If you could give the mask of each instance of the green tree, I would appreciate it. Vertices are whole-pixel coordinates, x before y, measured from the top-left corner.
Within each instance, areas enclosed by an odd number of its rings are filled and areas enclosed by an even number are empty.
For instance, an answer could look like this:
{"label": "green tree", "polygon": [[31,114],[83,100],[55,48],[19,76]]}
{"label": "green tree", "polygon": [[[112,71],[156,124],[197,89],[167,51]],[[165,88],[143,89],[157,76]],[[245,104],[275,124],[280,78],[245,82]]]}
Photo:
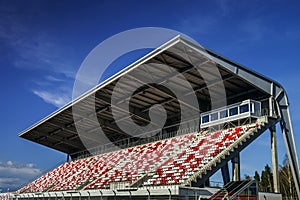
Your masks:
{"label": "green tree", "polygon": [[261,182],[259,173],[256,171],[255,170],[254,181],[255,179],[258,184],[259,190],[260,192],[262,188],[261,187]]}
{"label": "green tree", "polygon": [[261,174],[261,190],[267,192],[273,192],[273,175],[271,171],[271,169],[268,164],[267,164]]}
{"label": "green tree", "polygon": [[244,174],[244,180],[251,180],[251,179],[250,175],[246,174]]}
{"label": "green tree", "polygon": [[291,168],[287,156],[285,156],[285,158],[283,162],[283,166],[280,167],[279,174],[280,189],[282,194],[283,198],[292,199],[298,199],[298,198],[292,175]]}

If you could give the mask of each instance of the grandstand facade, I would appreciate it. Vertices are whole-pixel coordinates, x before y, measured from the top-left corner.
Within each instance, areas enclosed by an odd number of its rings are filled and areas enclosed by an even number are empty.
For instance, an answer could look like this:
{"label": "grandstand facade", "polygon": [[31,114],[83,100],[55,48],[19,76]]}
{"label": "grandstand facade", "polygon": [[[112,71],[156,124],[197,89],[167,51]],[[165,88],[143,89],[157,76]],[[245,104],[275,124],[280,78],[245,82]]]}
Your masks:
{"label": "grandstand facade", "polygon": [[[279,184],[276,139],[276,123],[280,124],[298,195],[300,197],[299,189],[300,179],[298,162],[289,110],[288,98],[282,86],[276,82],[196,44],[181,36],[177,36],[118,73],[44,119],[30,127],[20,134],[21,137],[68,154],[73,159],[61,165],[13,193],[9,194],[11,198],[27,199],[32,198],[65,199],[98,198],[105,199],[198,199],[202,198],[219,199],[227,198],[232,199],[247,197],[247,199],[259,199],[254,181],[240,181],[240,152],[266,131],[270,130],[272,140],[271,151],[274,179],[274,192],[280,193]],[[167,120],[162,128],[136,133],[134,137],[123,131],[116,121],[120,121],[127,125],[125,111],[121,104],[123,100],[122,91],[117,91],[118,104],[112,106],[112,98],[114,91],[122,77],[127,77],[143,86],[137,89],[130,97],[130,116],[139,126],[145,126],[150,123],[149,110],[154,105],[161,105],[166,111]],[[169,90],[161,85],[165,82],[175,85],[186,96],[191,94],[190,88],[186,87],[179,76],[152,63],[167,65],[173,68],[188,81],[197,99],[199,110],[196,116],[191,116],[188,121],[181,122],[182,109],[191,110],[196,109],[190,102],[180,99]],[[222,172],[224,188],[220,190],[209,185],[209,178],[219,170]],[[213,88],[219,84],[224,85],[226,106],[217,100],[212,101],[213,93],[219,92]],[[146,82],[145,69],[154,71],[160,81],[153,84]],[[74,106],[83,110],[91,110],[91,114],[74,117]],[[100,140],[97,136],[99,123],[110,144]],[[217,79],[208,69],[213,66],[218,70],[222,80]],[[135,85],[128,81],[122,86],[127,90],[134,90]],[[114,119],[113,109],[124,118]],[[79,133],[78,129],[85,130],[84,141]],[[230,177],[228,164],[231,162],[233,171]],[[206,81],[203,74],[211,77],[210,81]],[[94,99],[94,105],[89,104],[90,99]],[[201,67],[200,72],[195,63]],[[146,68],[141,67],[146,64]]]}

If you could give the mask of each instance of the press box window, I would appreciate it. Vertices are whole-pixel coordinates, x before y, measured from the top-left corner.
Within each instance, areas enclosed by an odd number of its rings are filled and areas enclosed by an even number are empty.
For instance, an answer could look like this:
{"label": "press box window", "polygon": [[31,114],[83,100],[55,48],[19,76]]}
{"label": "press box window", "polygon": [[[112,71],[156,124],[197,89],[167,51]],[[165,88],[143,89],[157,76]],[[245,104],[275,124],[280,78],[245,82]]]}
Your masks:
{"label": "press box window", "polygon": [[238,113],[238,107],[234,107],[234,108],[229,109],[229,115],[231,116],[239,114]]}
{"label": "press box window", "polygon": [[211,121],[219,120],[218,119],[218,113],[215,113],[211,114]]}
{"label": "press box window", "polygon": [[206,123],[209,122],[209,115],[206,115],[202,117],[202,123]]}
{"label": "press box window", "polygon": [[227,110],[223,110],[225,111],[221,111],[220,114],[220,119],[222,119],[228,117],[228,113]]}
{"label": "press box window", "polygon": [[245,105],[240,106],[240,111],[241,115],[243,113],[249,112],[249,105],[247,104]]}

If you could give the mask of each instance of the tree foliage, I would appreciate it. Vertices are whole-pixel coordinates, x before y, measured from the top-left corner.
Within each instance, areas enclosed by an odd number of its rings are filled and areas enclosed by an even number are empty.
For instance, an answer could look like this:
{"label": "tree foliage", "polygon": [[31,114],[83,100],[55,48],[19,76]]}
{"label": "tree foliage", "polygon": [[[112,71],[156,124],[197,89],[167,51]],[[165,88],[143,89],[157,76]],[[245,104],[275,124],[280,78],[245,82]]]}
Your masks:
{"label": "tree foliage", "polygon": [[[298,198],[292,174],[290,165],[288,160],[286,156],[283,162],[283,166],[280,166],[279,172],[279,176],[280,192],[282,195],[283,199],[290,199],[297,200]],[[253,178],[257,181],[259,189],[259,191],[266,192],[274,192],[273,174],[271,169],[269,165],[267,164],[264,169],[264,171],[263,169],[260,176],[259,172],[255,171],[255,174]]]}
{"label": "tree foliage", "polygon": [[261,190],[265,192],[271,192],[275,191],[273,190],[274,186],[273,181],[273,172],[272,174],[271,169],[269,165],[267,164],[261,174]]}
{"label": "tree foliage", "polygon": [[259,189],[261,192],[261,183],[260,185],[261,182],[259,173],[256,171],[255,172],[254,178],[258,184]]}
{"label": "tree foliage", "polygon": [[283,197],[289,199],[298,199],[296,190],[293,179],[290,165],[286,155],[283,164],[284,165],[280,167],[279,174],[280,189]]}
{"label": "tree foliage", "polygon": [[249,180],[247,181],[251,180],[251,179],[250,175],[246,174],[244,174],[244,180]]}

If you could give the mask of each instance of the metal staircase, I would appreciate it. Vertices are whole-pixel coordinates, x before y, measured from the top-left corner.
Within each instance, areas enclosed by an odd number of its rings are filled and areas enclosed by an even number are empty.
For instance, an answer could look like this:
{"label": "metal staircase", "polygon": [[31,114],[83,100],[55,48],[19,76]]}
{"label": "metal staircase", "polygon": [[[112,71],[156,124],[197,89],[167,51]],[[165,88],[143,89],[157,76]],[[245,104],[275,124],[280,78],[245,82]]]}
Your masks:
{"label": "metal staircase", "polygon": [[211,200],[235,199],[237,198],[240,199],[245,199],[243,198],[249,199],[253,199],[257,198],[257,184],[255,180],[245,180],[243,181],[234,181],[230,182],[227,184],[220,190],[208,199]]}

